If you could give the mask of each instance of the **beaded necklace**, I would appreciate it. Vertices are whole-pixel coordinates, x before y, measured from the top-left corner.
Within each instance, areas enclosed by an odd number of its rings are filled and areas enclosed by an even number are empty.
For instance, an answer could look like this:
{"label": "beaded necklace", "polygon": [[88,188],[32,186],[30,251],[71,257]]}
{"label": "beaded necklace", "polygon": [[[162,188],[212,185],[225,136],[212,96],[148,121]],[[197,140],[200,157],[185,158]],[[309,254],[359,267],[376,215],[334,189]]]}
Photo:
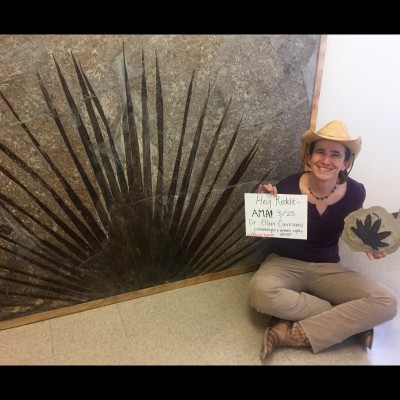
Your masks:
{"label": "beaded necklace", "polygon": [[324,200],[326,199],[336,190],[337,186],[338,185],[335,185],[331,192],[327,195],[323,197],[319,197],[315,195],[312,191],[310,187],[308,187],[308,188],[310,195],[314,197],[315,199],[320,200]]}

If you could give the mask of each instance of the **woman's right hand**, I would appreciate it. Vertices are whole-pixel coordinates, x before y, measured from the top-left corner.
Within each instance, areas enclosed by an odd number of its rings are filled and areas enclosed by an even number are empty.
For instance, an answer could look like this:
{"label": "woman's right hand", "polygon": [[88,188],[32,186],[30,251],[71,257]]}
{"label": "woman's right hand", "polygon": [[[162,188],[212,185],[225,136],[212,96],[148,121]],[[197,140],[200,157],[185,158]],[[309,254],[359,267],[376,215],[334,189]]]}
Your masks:
{"label": "woman's right hand", "polygon": [[262,185],[261,183],[257,189],[257,193],[267,193],[276,196],[278,192],[276,186],[274,186],[270,183],[263,183]]}

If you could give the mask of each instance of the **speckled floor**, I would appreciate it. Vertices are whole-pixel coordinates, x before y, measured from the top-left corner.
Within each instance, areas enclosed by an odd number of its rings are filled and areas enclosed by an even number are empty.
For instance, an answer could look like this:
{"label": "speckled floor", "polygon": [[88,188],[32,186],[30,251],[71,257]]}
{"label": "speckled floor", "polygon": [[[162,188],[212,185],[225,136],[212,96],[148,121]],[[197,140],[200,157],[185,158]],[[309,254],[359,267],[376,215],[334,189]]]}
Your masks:
{"label": "speckled floor", "polygon": [[[278,348],[265,364],[259,358],[261,343],[269,318],[254,311],[248,304],[247,285],[253,273],[240,275],[174,290],[100,308],[19,327],[0,331],[0,365],[258,365],[400,365],[400,314],[392,321],[376,327],[373,348],[366,351],[352,338],[315,355],[308,349]],[[382,260],[368,260],[365,254],[353,252],[342,242],[341,252],[342,258],[351,268],[362,271],[388,285],[400,295],[400,251],[392,254]]]}

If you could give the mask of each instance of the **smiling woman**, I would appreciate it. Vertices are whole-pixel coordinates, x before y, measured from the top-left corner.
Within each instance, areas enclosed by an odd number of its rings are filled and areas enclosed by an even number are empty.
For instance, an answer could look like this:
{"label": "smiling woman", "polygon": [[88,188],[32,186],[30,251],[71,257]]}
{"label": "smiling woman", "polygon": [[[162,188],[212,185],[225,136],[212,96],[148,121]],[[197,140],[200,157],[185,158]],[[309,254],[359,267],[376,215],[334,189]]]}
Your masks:
{"label": "smiling woman", "polygon": [[[277,196],[281,193],[308,195],[307,240],[274,239],[270,254],[252,278],[249,288],[251,305],[258,311],[273,316],[270,326],[266,329],[261,356],[263,360],[269,357],[278,346],[301,347],[310,347],[315,354],[354,335],[358,337],[364,347],[372,348],[374,326],[393,319],[397,312],[397,298],[392,290],[372,279],[348,268],[340,262],[339,241],[347,217],[362,207],[366,196],[364,185],[349,177],[349,173],[355,160],[361,149],[361,138],[352,139],[346,125],[340,121],[332,121],[318,131],[308,130],[302,136],[302,155],[304,167],[299,174],[292,175],[280,181],[276,186],[269,184],[261,184],[257,193],[269,192]],[[367,217],[364,225],[378,230],[381,222],[373,222]],[[372,255],[378,259],[386,256],[386,252],[379,248]],[[361,221],[357,225],[356,232],[362,231]],[[380,238],[388,236],[382,231]]]}

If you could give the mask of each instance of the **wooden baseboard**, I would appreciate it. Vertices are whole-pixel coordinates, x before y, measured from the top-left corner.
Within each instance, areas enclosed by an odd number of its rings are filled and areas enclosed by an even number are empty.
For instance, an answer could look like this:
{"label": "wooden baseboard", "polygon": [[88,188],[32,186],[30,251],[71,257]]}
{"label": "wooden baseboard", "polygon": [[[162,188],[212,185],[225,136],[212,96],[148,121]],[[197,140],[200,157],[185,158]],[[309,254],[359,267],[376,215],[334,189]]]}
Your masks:
{"label": "wooden baseboard", "polygon": [[260,266],[257,264],[214,273],[169,283],[131,292],[126,293],[84,303],[71,306],[34,314],[5,321],[0,321],[0,331],[3,330],[46,320],[101,307],[129,300],[146,296],[180,288],[206,282],[255,271]]}

